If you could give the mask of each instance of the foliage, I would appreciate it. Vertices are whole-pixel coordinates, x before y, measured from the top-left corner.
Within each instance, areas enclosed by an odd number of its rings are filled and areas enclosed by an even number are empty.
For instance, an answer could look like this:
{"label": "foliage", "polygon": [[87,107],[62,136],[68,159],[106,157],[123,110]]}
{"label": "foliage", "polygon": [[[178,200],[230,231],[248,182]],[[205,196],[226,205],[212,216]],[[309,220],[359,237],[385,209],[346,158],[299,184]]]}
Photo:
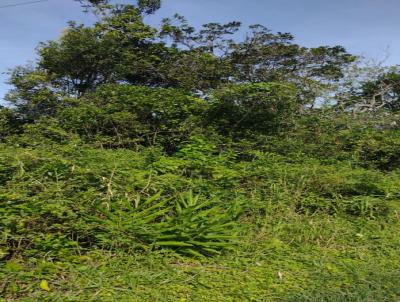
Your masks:
{"label": "foliage", "polygon": [[7,97],[10,106],[0,109],[0,294],[7,301],[396,301],[399,297],[400,166],[398,112],[398,75],[395,68],[362,68],[354,63],[355,58],[339,46],[308,48],[295,44],[291,33],[275,33],[260,25],[253,25],[243,40],[234,39],[241,22],[209,23],[196,30],[182,15],[164,19],[159,29],[145,23],[146,15],[155,13],[161,2],[150,0],[115,6],[108,1],[80,1],[97,14],[98,22],[89,26],[71,23],[58,40],[39,44],[37,65],[15,68],[10,74],[11,90]]}
{"label": "foliage", "polygon": [[152,13],[160,7],[160,1],[147,0],[125,5],[112,5],[105,1],[90,1],[93,5],[100,7],[99,20],[91,26],[70,22],[58,40],[41,43],[38,48],[38,63],[28,68],[19,67],[10,73],[10,82],[14,87],[7,98],[10,102],[31,118],[38,118],[37,114],[52,114],[61,106],[66,106],[64,97],[79,97],[105,84],[126,83],[151,87],[173,87],[205,95],[222,85],[231,84],[281,82],[289,82],[296,85],[303,103],[314,103],[323,87],[337,81],[343,77],[345,68],[354,61],[355,57],[347,53],[342,46],[307,48],[293,43],[294,37],[287,33],[274,33],[260,25],[250,26],[249,32],[244,41],[237,41],[232,37],[240,29],[240,22],[234,21],[223,24],[213,22],[204,25],[198,30],[191,26],[183,16],[176,15],[172,18],[165,18],[159,29],[144,23],[144,15]]}
{"label": "foliage", "polygon": [[[135,1],[138,8],[143,14],[152,14],[160,8],[161,4],[161,0],[137,0],[139,1]],[[84,8],[88,9],[89,8],[93,8],[93,7],[101,11],[106,9],[110,7],[110,1],[108,0],[74,0],[80,2]]]}
{"label": "foliage", "polygon": [[89,95],[60,112],[57,117],[62,128],[71,132],[76,133],[86,141],[91,143],[95,142],[106,146],[117,147],[125,147],[141,145],[149,146],[156,145],[164,146],[165,150],[171,151],[196,128],[201,127],[201,117],[207,108],[207,104],[203,100],[176,89],[152,89],[144,87],[125,85],[104,85],[94,93]]}
{"label": "foliage", "polygon": [[358,142],[358,155],[361,162],[365,165],[374,167],[385,171],[390,170],[398,169],[400,166],[400,155],[398,151],[399,147],[400,139],[398,131],[391,130],[393,131],[385,131],[373,132],[366,136]]}
{"label": "foliage", "polygon": [[[166,248],[171,248],[180,253],[197,257],[203,257],[203,255],[220,254],[220,250],[232,248],[236,239],[234,228],[236,227],[235,222],[239,214],[238,209],[225,210],[215,201],[199,201],[199,196],[193,196],[192,192],[180,196],[178,200],[171,204],[171,199],[161,198],[159,193],[141,202],[139,195],[134,201],[121,200],[111,204],[101,205],[99,210],[103,217],[97,220],[99,230],[95,235],[99,240],[99,244],[120,250],[125,249],[131,250],[137,248],[145,249],[150,246]],[[101,208],[109,205],[110,209]]]}
{"label": "foliage", "polygon": [[[53,152],[36,145],[36,151],[25,151],[12,155],[7,152],[1,154],[1,183],[6,184],[1,191],[2,207],[2,216],[7,218],[2,220],[1,225],[3,230],[2,247],[12,255],[19,253],[27,255],[43,252],[51,253],[55,258],[74,251],[71,247],[82,248],[99,245],[119,248],[134,249],[136,245],[179,247],[179,251],[187,254],[216,253],[221,249],[230,247],[235,234],[233,222],[237,220],[239,212],[237,207],[223,204],[214,200],[200,201],[199,196],[183,195],[177,202],[171,202],[171,198],[167,196],[160,199],[160,193],[141,202],[140,186],[146,187],[146,170],[138,170],[137,176],[126,177],[132,170],[132,163],[124,167],[132,158],[131,152],[116,154],[85,150],[73,151],[74,146],[66,146]],[[118,166],[103,166],[101,164],[109,155]],[[72,218],[75,222],[72,226],[68,223]],[[64,157],[60,158],[60,152],[64,152]],[[100,163],[98,156],[103,157]]]}
{"label": "foliage", "polygon": [[296,96],[297,91],[294,85],[279,83],[258,83],[256,84],[246,84],[232,85],[222,88],[214,93],[214,99],[211,104],[211,108],[209,113],[211,119],[224,134],[242,132],[268,134],[279,132],[286,128],[291,124],[293,116],[297,113],[300,105]]}
{"label": "foliage", "polygon": [[[378,287],[384,282],[387,295],[396,294],[390,277],[396,266],[391,253],[397,254],[398,248],[394,237],[388,236],[397,232],[398,187],[400,180],[396,171],[385,173],[360,167],[354,168],[346,162],[327,164],[312,158],[297,158],[253,151],[252,159],[242,158],[233,150],[220,154],[219,142],[196,136],[172,156],[150,147],[138,152],[126,149],[97,149],[75,141],[64,145],[45,131],[37,131],[34,137],[30,132],[23,134],[37,142],[21,147],[11,144],[1,146],[0,165],[1,253],[7,266],[0,269],[8,282],[3,286],[7,297],[25,296],[32,292],[41,296],[39,282],[48,279],[50,300],[71,286],[79,291],[80,285],[76,282],[58,284],[56,273],[85,283],[85,276],[75,277],[84,265],[94,279],[100,278],[98,266],[109,265],[103,272],[111,287],[111,272],[133,257],[143,257],[140,266],[134,265],[134,271],[163,272],[161,268],[154,268],[145,261],[154,261],[160,265],[167,261],[181,273],[183,268],[168,251],[209,261],[211,265],[187,263],[189,267],[195,266],[200,270],[203,282],[211,282],[211,267],[222,265],[230,268],[218,276],[233,281],[242,277],[245,266],[253,277],[264,271],[269,277],[264,282],[281,286],[277,271],[283,272],[283,279],[290,288],[288,295],[300,295],[296,288],[301,280],[291,277],[293,269],[300,272],[310,296],[322,294],[322,283],[311,288],[309,279],[317,281],[322,276],[332,284],[332,291],[345,287],[350,293],[365,292],[357,278],[364,278],[373,271],[377,274],[368,277]],[[270,291],[256,279],[246,281],[241,294],[233,290],[231,295],[238,295],[246,300],[252,291],[251,286],[263,297]],[[357,277],[348,272],[349,262],[360,271]],[[106,262],[103,255],[108,248],[113,251],[112,260]],[[245,212],[238,219],[236,201],[243,205]],[[25,271],[42,270],[37,278],[26,275]],[[225,251],[220,258],[205,258],[199,255],[209,255]],[[190,290],[193,300],[202,290],[195,287]],[[326,252],[330,255],[324,264],[317,263]],[[147,294],[152,295],[150,280],[145,286]],[[380,252],[383,243],[389,255],[384,257]],[[218,296],[216,284],[211,284],[209,289]],[[374,297],[380,290],[372,288],[368,295]],[[340,280],[347,279],[349,283],[333,281],[332,276]],[[36,288],[25,287],[33,282],[38,284]],[[277,291],[275,297],[284,297],[283,292]],[[353,249],[359,251],[359,256],[350,254]],[[164,288],[169,294],[177,288]],[[387,269],[383,269],[379,261],[384,261]],[[40,264],[41,259],[46,259],[46,266]],[[157,256],[158,251],[162,251],[162,259]],[[20,268],[15,272],[13,262]],[[176,286],[182,286],[182,281],[177,281]],[[43,267],[52,267],[49,272]]]}
{"label": "foliage", "polygon": [[0,107],[0,142],[6,137],[18,132],[21,130],[21,123],[18,119],[18,117],[16,113],[12,110],[7,108]]}

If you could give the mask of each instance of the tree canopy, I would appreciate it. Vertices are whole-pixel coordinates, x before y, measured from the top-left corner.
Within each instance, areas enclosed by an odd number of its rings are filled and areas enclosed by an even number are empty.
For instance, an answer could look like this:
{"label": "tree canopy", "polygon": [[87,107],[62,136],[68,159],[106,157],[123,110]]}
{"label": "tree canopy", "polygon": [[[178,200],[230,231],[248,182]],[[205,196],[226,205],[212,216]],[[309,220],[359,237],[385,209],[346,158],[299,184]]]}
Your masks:
{"label": "tree canopy", "polygon": [[[33,122],[45,116],[55,116],[62,111],[75,106],[87,106],[88,96],[106,84],[144,86],[150,89],[163,88],[173,88],[205,100],[212,99],[212,108],[218,112],[223,108],[227,109],[227,99],[221,91],[242,94],[234,105],[236,109],[230,106],[231,112],[223,111],[224,117],[216,127],[224,133],[232,133],[231,129],[246,124],[252,129],[276,128],[272,120],[263,126],[252,126],[248,124],[254,118],[254,122],[260,118],[269,120],[273,111],[277,113],[286,108],[280,119],[292,116],[313,104],[327,86],[342,79],[344,70],[356,59],[341,46],[308,48],[294,43],[294,38],[290,33],[273,32],[260,24],[250,26],[243,41],[238,40],[235,35],[241,28],[241,23],[236,21],[221,24],[216,22],[203,25],[200,29],[193,28],[184,17],[179,15],[164,19],[159,29],[145,23],[143,17],[147,14],[154,13],[161,5],[160,1],[141,1],[127,5],[112,5],[106,1],[81,1],[85,5],[91,5],[99,8],[99,21],[90,26],[71,22],[58,39],[40,44],[37,51],[39,59],[34,66],[16,68],[10,74],[10,82],[14,87],[6,98],[24,121]],[[289,104],[281,98],[279,106],[276,100],[267,101],[272,96],[265,92],[265,103],[276,104],[270,108],[261,109],[260,101],[245,100],[248,93],[252,94],[252,88],[257,96],[263,89],[276,91],[277,95],[288,94]],[[236,118],[240,122],[234,127]],[[233,121],[224,125],[229,120]]]}

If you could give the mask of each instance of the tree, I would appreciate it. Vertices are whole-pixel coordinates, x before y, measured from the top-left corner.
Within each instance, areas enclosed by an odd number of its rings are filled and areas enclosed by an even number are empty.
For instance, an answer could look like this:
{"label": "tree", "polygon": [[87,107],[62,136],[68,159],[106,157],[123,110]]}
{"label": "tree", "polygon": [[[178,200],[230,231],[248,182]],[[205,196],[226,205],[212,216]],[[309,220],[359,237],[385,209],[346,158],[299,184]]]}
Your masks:
{"label": "tree", "polygon": [[190,50],[199,48],[206,52],[216,55],[224,56],[228,53],[234,41],[231,37],[233,35],[240,29],[241,23],[236,21],[225,23],[227,24],[222,24],[214,22],[202,25],[201,29],[197,31],[196,29],[189,24],[185,17],[178,14],[175,14],[173,18],[167,18],[163,19],[160,35],[163,38],[167,37],[171,39],[173,46]]}
{"label": "tree", "polygon": [[9,84],[14,85],[10,92],[6,95],[5,99],[12,105],[14,109],[25,122],[32,122],[42,116],[49,116],[54,115],[58,107],[62,105],[62,95],[58,93],[51,74],[43,70],[30,66],[19,66],[13,70],[10,74]]}
{"label": "tree", "polygon": [[299,111],[300,106],[295,85],[288,83],[271,83],[256,83],[232,84],[224,87],[214,92],[211,103],[211,107],[208,114],[211,122],[221,133],[236,136],[239,134],[276,134],[286,129],[293,122],[293,118]]}
{"label": "tree", "polygon": [[156,12],[161,6],[161,0],[138,0],[138,6],[141,11],[146,14],[152,14]]}
{"label": "tree", "polygon": [[380,112],[393,113],[397,112],[400,108],[400,66],[387,66],[380,62],[360,60],[350,66],[345,72],[345,76],[338,84],[335,90],[335,94],[336,108],[347,111],[352,111],[354,115],[361,114],[371,114],[375,115]]}
{"label": "tree", "polygon": [[112,5],[106,1],[91,1],[92,5],[101,6],[102,12],[99,16],[99,21],[91,26],[86,26],[72,22],[57,40],[41,43],[38,48],[38,64],[29,68],[18,68],[11,72],[10,83],[15,86],[7,98],[27,120],[34,121],[43,116],[54,116],[59,111],[69,107],[72,99],[86,100],[85,95],[93,93],[104,85],[115,84],[127,84],[152,88],[173,88],[206,98],[226,88],[242,87],[241,100],[245,103],[245,94],[259,93],[260,87],[269,83],[274,87],[278,83],[296,86],[296,107],[304,109],[315,101],[321,90],[328,84],[336,81],[343,76],[343,70],[355,59],[340,46],[308,48],[293,43],[294,37],[288,33],[274,33],[260,25],[252,25],[244,41],[239,41],[233,37],[240,29],[241,23],[235,21],[222,24],[214,22],[203,25],[200,29],[193,28],[183,16],[177,15],[172,18],[163,19],[160,30],[144,23],[144,14],[152,13],[161,6],[159,1],[142,0],[133,5]]}
{"label": "tree", "polygon": [[207,107],[207,103],[203,100],[192,96],[178,89],[152,88],[140,86],[113,84],[103,86],[92,93],[86,95],[58,112],[57,118],[61,127],[66,130],[80,135],[87,142],[96,143],[111,147],[126,147],[142,145],[148,146],[153,145],[163,146],[166,151],[172,152],[180,142],[189,136],[192,131],[201,127],[201,119]]}
{"label": "tree", "polygon": [[208,53],[217,58],[229,68],[228,74],[221,76],[233,83],[240,83],[247,82],[252,83],[282,81],[295,83],[302,91],[303,99],[312,102],[318,95],[316,87],[320,88],[343,77],[343,70],[357,58],[351,55],[341,46],[330,47],[324,46],[313,48],[307,48],[293,43],[294,37],[288,33],[274,33],[262,25],[253,25],[249,27],[249,32],[244,41],[236,41],[232,37],[240,28],[240,22],[230,22],[225,24],[213,23],[205,24],[199,31],[191,26],[183,16],[175,15],[172,19],[168,18],[163,20],[161,36],[169,38],[173,46],[189,51],[198,50]]}
{"label": "tree", "polygon": [[58,41],[51,41],[45,44],[41,44],[38,51],[40,58],[38,68],[54,76],[54,84],[70,94],[82,95],[87,91],[91,91],[101,84],[127,81],[133,84],[152,85],[157,84],[158,78],[157,67],[162,61],[163,55],[166,50],[162,43],[154,42],[156,31],[149,26],[144,24],[140,12],[132,6],[126,6],[121,9],[115,9],[112,15],[106,17],[92,27],[87,27],[73,23],[64,32]]}
{"label": "tree", "polygon": [[373,81],[372,80],[364,82],[362,85],[362,93],[358,96],[362,99],[367,100],[360,110],[366,110],[375,111],[381,109],[385,109],[394,112],[399,111],[400,107],[400,73],[395,71],[391,71],[380,76],[377,80]]}
{"label": "tree", "polygon": [[[138,8],[142,13],[147,15],[155,13],[161,6],[161,0],[137,0],[136,3]],[[83,7],[87,9],[93,7],[101,10],[105,10],[110,7],[110,1],[108,0],[75,0],[73,1],[77,1],[81,3]]]}
{"label": "tree", "polygon": [[343,70],[357,58],[347,53],[343,47],[339,46],[330,47],[324,46],[313,48],[307,48],[293,43],[294,37],[288,33],[273,33],[265,27],[260,25],[252,25],[249,33],[244,41],[237,43],[232,46],[233,50],[229,56],[235,71],[234,76],[237,81],[254,83],[263,82],[283,81],[295,83],[301,91],[304,101],[312,104],[318,95],[318,92],[323,86],[336,81],[343,77]]}

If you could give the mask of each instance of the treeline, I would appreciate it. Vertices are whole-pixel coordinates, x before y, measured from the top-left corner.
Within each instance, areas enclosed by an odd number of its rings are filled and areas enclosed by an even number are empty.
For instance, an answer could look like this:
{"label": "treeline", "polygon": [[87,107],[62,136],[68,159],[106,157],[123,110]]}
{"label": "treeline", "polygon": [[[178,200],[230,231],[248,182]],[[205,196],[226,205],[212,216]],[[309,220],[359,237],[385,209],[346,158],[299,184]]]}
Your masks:
{"label": "treeline", "polygon": [[193,28],[182,15],[164,19],[159,29],[145,23],[143,17],[156,11],[160,6],[160,1],[141,1],[136,5],[110,5],[105,0],[81,3],[97,14],[101,20],[89,27],[71,21],[58,40],[41,43],[38,48],[38,61],[32,66],[20,66],[11,71],[9,81],[13,88],[6,97],[9,106],[0,110],[0,131],[2,140],[24,133],[27,128],[47,126],[78,135],[85,142],[108,148],[161,145],[167,153],[173,153],[191,134],[216,135],[235,142],[249,139],[256,140],[260,137],[292,134],[306,118],[310,132],[315,135],[313,128],[321,126],[320,119],[331,119],[332,128],[349,126],[333,124],[337,118],[342,120],[349,116],[351,121],[372,122],[371,129],[396,128],[396,114],[399,104],[400,76],[396,67],[388,68],[360,67],[355,56],[350,54],[341,46],[308,48],[296,44],[291,33],[275,33],[261,25],[250,25],[244,40],[235,39],[235,35],[241,28],[240,22],[204,24],[200,29]]}

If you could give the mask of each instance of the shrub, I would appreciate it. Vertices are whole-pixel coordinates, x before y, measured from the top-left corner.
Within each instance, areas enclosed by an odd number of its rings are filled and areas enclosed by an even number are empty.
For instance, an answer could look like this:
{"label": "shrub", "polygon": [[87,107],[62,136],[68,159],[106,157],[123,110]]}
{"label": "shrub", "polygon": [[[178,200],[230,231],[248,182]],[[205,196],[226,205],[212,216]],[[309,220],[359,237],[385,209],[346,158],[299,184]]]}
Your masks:
{"label": "shrub", "polygon": [[96,237],[102,246],[117,249],[133,250],[137,249],[166,248],[174,249],[178,253],[199,257],[211,254],[218,254],[223,250],[232,248],[237,240],[237,220],[241,212],[239,206],[235,205],[228,209],[224,209],[219,201],[211,200],[201,202],[199,196],[195,196],[190,192],[175,200],[168,198],[161,198],[161,192],[143,201],[139,197],[132,202],[126,199],[114,203],[98,206],[100,217],[94,220],[97,224]]}
{"label": "shrub", "polygon": [[398,131],[393,130],[389,132],[388,131],[378,132],[373,132],[366,136],[358,142],[357,152],[360,163],[365,167],[371,167],[386,171],[389,171],[400,168],[400,137]]}
{"label": "shrub", "polygon": [[21,131],[22,122],[18,119],[16,112],[10,109],[6,108],[3,108],[0,104],[0,142],[2,142],[6,137],[10,135],[15,134]]}
{"label": "shrub", "polygon": [[199,120],[207,106],[206,102],[178,89],[167,89],[159,88],[155,89],[146,87],[125,85],[106,85],[101,87],[95,92],[60,112],[58,118],[63,128],[78,134],[86,141],[112,147],[129,147],[141,145],[150,146],[158,145],[164,147],[168,152],[172,152],[180,142],[188,136],[195,127],[199,125]]}

